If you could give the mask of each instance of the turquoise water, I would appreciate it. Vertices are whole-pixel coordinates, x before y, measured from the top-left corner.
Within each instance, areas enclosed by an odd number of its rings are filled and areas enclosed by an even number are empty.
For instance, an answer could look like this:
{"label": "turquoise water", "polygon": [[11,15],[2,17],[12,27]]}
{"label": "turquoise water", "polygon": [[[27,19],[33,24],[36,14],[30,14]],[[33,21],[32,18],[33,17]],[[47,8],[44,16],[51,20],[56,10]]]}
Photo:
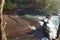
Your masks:
{"label": "turquoise water", "polygon": [[[52,22],[54,26],[55,24],[56,29],[58,29],[59,23],[59,16],[52,16]],[[28,15],[24,15],[27,17],[33,19],[37,21],[42,20],[44,17],[45,19],[45,16],[41,16],[37,15],[36,16]]]}
{"label": "turquoise water", "polygon": [[58,16],[54,16],[52,20],[52,22],[55,26],[57,30],[58,29],[59,23],[59,17]]}

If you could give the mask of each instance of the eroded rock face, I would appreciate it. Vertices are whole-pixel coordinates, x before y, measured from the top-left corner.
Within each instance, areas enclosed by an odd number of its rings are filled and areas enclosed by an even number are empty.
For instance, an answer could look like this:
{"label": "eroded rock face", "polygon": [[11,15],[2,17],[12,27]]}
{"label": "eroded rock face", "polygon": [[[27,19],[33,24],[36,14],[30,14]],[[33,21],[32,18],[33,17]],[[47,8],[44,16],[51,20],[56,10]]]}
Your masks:
{"label": "eroded rock face", "polygon": [[[31,36],[27,35],[29,34],[25,34],[31,31],[31,29],[27,26],[30,25],[32,26],[33,25],[37,27],[37,26],[38,25],[36,21],[31,20],[31,21],[27,19],[22,20],[21,18],[16,18],[15,16],[11,15],[3,15],[4,22],[8,23],[7,24],[5,30],[6,34],[8,38],[12,38],[17,36],[17,37],[21,37],[22,35],[22,38],[26,36],[26,38]],[[36,26],[35,23],[37,24]],[[30,23],[30,24],[29,25],[29,23]],[[19,35],[20,35],[21,36],[19,36]]]}

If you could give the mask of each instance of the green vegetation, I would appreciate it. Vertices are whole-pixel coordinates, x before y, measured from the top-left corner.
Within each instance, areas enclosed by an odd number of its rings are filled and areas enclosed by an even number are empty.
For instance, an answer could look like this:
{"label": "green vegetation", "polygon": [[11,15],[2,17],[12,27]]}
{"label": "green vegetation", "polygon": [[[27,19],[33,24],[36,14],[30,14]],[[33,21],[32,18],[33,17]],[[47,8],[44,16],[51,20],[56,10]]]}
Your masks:
{"label": "green vegetation", "polygon": [[[31,4],[32,6],[33,4],[33,8],[36,7],[39,9],[44,10],[43,13],[50,13],[52,10],[53,13],[56,12],[60,11],[60,0],[6,0],[4,8],[7,9],[11,9],[23,6],[26,7]],[[30,8],[30,7],[29,6],[29,8]]]}
{"label": "green vegetation", "polygon": [[4,9],[8,9],[9,10],[14,8],[14,5],[12,0],[6,0],[5,2]]}

